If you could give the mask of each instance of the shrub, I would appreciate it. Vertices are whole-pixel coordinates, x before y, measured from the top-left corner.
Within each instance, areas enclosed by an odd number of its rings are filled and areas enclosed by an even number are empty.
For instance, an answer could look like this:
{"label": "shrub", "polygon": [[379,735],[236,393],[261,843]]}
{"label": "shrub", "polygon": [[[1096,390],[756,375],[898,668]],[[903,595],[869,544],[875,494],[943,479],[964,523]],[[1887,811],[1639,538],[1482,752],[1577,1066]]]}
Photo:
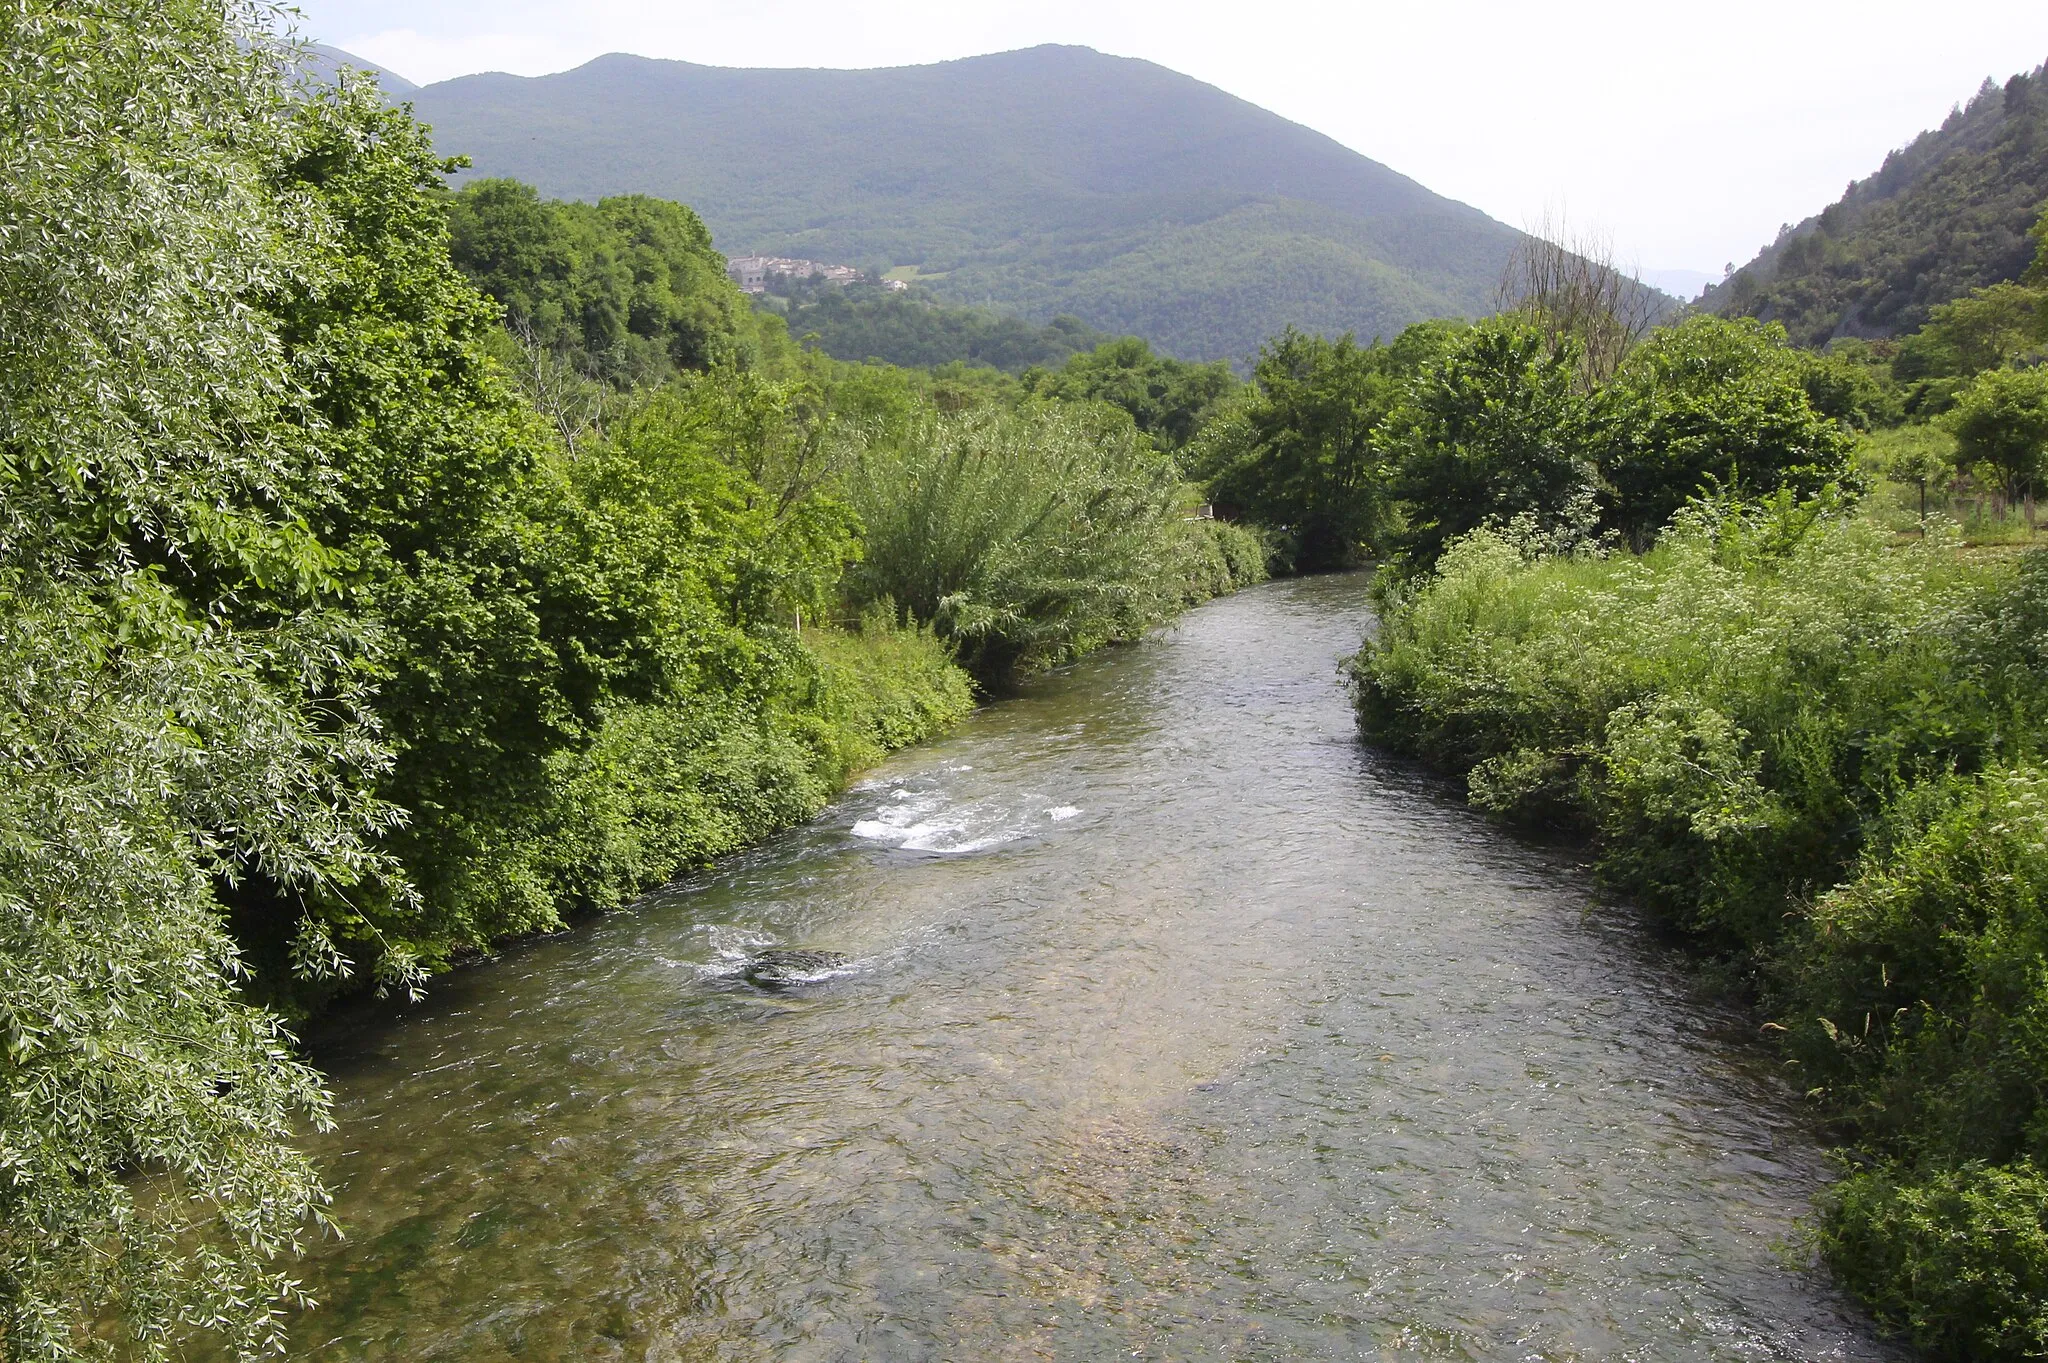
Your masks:
{"label": "shrub", "polygon": [[1860,822],[1901,783],[1981,760],[2001,727],[1985,670],[1955,639],[1976,579],[1941,536],[1897,549],[1877,527],[1783,497],[1767,508],[1700,507],[1647,556],[1547,556],[1507,531],[1481,531],[1452,546],[1431,579],[1391,593],[1379,637],[1353,664],[1361,723],[1368,736],[1469,774],[1475,798],[1502,813],[1544,817],[1598,832],[1607,878],[1683,924],[1737,950],[1754,951],[1774,939],[1785,894],[1824,890],[1857,855]]}
{"label": "shrub", "polygon": [[1776,974],[1787,1043],[1815,1091],[1869,1143],[1891,1156],[1941,1166],[2030,1155],[2048,1161],[2048,952],[2048,774],[2034,767],[1998,768],[1977,777],[1929,781],[1894,802],[1855,877],[1816,902],[1804,927],[1781,955]]}
{"label": "shrub", "polygon": [[1393,472],[1389,490],[1405,510],[1405,524],[1397,539],[1407,565],[1427,569],[1452,541],[1481,526],[1525,517],[1549,531],[1576,518],[1591,522],[1596,474],[1587,452],[1587,403],[1578,386],[1579,353],[1569,341],[1553,348],[1535,322],[1511,315],[1486,321],[1461,336],[1410,384],[1404,399],[1375,432],[1374,446]]}
{"label": "shrub", "polygon": [[778,682],[762,697],[715,690],[687,694],[661,704],[626,704],[608,714],[590,746],[557,758],[551,784],[559,792],[519,842],[511,874],[530,882],[553,904],[584,909],[612,909],[633,895],[812,816],[857,772],[891,750],[923,740],[958,721],[973,704],[967,679],[929,630],[896,626],[886,612],[871,612],[857,632],[814,628],[780,644]]}
{"label": "shrub", "polygon": [[2031,1163],[2002,1168],[1972,1165],[1916,1180],[1885,1169],[1854,1174],[1824,1193],[1819,1241],[1837,1272],[1886,1324],[1904,1333],[1933,1359],[1951,1361],[2034,1359],[2048,1353],[2048,1182]]}
{"label": "shrub", "polygon": [[1138,434],[1126,415],[1100,406],[1046,405],[1014,411],[988,408],[925,418],[900,440],[871,445],[854,461],[847,493],[865,529],[864,555],[849,574],[849,590],[860,604],[889,600],[954,643],[964,663],[986,682],[999,683],[1017,672],[1059,663],[1106,642],[1135,637],[1180,605],[1180,490],[1171,463]]}
{"label": "shrub", "polygon": [[1787,488],[1799,498],[1810,498],[1829,485],[1853,486],[1855,477],[1848,455],[1854,441],[1844,427],[1814,406],[1807,387],[1814,362],[1789,346],[1782,327],[1700,314],[1655,333],[1631,354],[1611,388],[1602,394],[1597,456],[1607,487],[1607,523],[1639,547],[1647,545],[1691,498],[1716,490],[1759,498]]}

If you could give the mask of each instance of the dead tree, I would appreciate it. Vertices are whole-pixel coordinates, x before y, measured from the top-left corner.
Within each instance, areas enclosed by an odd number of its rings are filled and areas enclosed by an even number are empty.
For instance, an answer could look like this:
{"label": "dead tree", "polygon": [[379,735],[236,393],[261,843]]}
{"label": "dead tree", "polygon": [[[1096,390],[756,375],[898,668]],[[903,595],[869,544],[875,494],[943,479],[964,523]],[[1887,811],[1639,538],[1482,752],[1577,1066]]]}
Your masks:
{"label": "dead tree", "polygon": [[1669,301],[1614,264],[1611,242],[1591,234],[1571,232],[1561,220],[1545,218],[1526,234],[1509,259],[1496,295],[1497,310],[1525,314],[1539,327],[1554,349],[1569,343],[1577,353],[1580,386],[1588,392],[1611,379],[1628,353],[1663,316]]}
{"label": "dead tree", "polygon": [[521,349],[523,363],[513,372],[517,383],[539,412],[553,424],[567,451],[574,456],[583,440],[603,437],[606,424],[622,400],[609,384],[582,372],[538,338],[527,319],[515,313],[507,317],[507,329]]}

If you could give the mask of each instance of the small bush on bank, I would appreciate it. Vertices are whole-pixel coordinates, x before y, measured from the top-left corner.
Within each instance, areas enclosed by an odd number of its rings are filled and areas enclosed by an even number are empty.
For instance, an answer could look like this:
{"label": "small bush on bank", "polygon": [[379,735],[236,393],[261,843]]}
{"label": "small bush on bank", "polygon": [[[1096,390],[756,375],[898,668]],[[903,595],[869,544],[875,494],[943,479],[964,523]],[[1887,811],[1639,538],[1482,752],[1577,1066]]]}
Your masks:
{"label": "small bush on bank", "polygon": [[784,678],[775,690],[757,699],[710,692],[662,705],[625,705],[607,716],[590,748],[563,760],[554,785],[564,793],[528,844],[531,871],[555,903],[601,909],[614,908],[640,891],[715,860],[816,814],[852,775],[894,749],[928,738],[963,718],[973,703],[967,679],[929,630],[901,627],[873,613],[858,631],[812,629],[783,643]]}
{"label": "small bush on bank", "polygon": [[1884,1322],[1904,1334],[1935,1360],[2036,1359],[2048,1352],[2048,1182],[2031,1163],[2005,1167],[1969,1166],[1917,1181],[1880,1171],[1857,1173],[1831,1188],[1823,1199],[1825,1223],[1820,1239],[1831,1265]]}
{"label": "small bush on bank", "polygon": [[1599,834],[1608,878],[1689,929],[1743,950],[1771,940],[1787,893],[1816,893],[1834,883],[1859,850],[1859,826],[1903,783],[1982,762],[2003,727],[1994,688],[2011,689],[1955,637],[1993,568],[1963,564],[1943,536],[1898,548],[1874,525],[1783,499],[1758,511],[1706,506],[1688,514],[1649,555],[1535,556],[1510,532],[1485,530],[1453,545],[1432,579],[1392,593],[1379,639],[1353,663],[1361,723],[1368,736],[1468,774],[1476,801],[1506,816],[1547,818]]}

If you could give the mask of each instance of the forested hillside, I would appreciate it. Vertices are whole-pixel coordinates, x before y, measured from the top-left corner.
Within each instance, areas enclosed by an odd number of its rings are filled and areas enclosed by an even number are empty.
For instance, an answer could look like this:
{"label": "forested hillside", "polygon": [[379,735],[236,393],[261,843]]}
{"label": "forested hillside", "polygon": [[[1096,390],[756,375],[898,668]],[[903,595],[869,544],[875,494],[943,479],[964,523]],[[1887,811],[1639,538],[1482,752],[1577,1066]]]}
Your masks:
{"label": "forested hillside", "polygon": [[895,365],[929,367],[960,363],[1017,372],[1033,365],[1056,365],[1112,338],[1069,315],[1060,315],[1041,325],[994,308],[944,303],[924,287],[895,292],[865,281],[848,286],[792,281],[784,292],[767,294],[761,302],[784,317],[792,335],[836,358],[852,361],[876,359]]}
{"label": "forested hillside", "polygon": [[2048,67],[1997,85],[1989,81],[1938,128],[1888,156],[1877,173],[1851,185],[1841,200],[1791,229],[1703,299],[1703,306],[1726,315],[1746,315],[1783,323],[1797,343],[1819,346],[1836,337],[1882,338],[1912,331],[1928,320],[1931,309],[1972,290],[2016,279],[2033,255],[2026,233],[2048,201]]}
{"label": "forested hillside", "polygon": [[1390,335],[1414,320],[1485,312],[1517,233],[1309,130],[1192,79],[1151,64],[1071,47],[1045,47],[929,66],[866,71],[726,69],[616,55],[546,78],[478,75],[435,84],[409,96],[443,154],[473,157],[475,177],[516,177],[552,197],[591,200],[639,192],[692,204],[725,253],[761,252],[835,261],[877,270],[915,266],[917,282],[952,302],[1004,305],[1041,324],[1066,313],[1099,330],[1140,334],[1181,357],[1242,359],[1282,326]]}

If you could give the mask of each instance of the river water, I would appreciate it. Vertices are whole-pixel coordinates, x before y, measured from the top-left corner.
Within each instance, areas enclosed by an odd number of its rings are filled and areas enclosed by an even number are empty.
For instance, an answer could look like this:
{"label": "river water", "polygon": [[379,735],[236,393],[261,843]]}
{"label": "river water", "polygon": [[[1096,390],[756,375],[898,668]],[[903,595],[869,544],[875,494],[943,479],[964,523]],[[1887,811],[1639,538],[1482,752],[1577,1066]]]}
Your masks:
{"label": "river water", "polygon": [[[1440,784],[1358,745],[1336,665],[1370,624],[1363,578],[1279,582],[1206,605],[1154,640],[1101,654],[979,713],[950,738],[900,755],[808,826],[626,911],[443,980],[405,1017],[367,1018],[323,1040],[341,1129],[318,1145],[348,1238],[323,1245],[303,1268],[320,1307],[294,1327],[304,1357],[393,1360],[1739,1360],[1892,1358],[1835,1290],[1781,1252],[1824,1169],[1794,1103],[1740,1019],[1703,1000],[1623,910],[1603,906],[1570,855],[1519,844],[1458,805]],[[743,953],[769,944],[839,950],[852,965],[811,987],[769,994],[737,975]]]}

